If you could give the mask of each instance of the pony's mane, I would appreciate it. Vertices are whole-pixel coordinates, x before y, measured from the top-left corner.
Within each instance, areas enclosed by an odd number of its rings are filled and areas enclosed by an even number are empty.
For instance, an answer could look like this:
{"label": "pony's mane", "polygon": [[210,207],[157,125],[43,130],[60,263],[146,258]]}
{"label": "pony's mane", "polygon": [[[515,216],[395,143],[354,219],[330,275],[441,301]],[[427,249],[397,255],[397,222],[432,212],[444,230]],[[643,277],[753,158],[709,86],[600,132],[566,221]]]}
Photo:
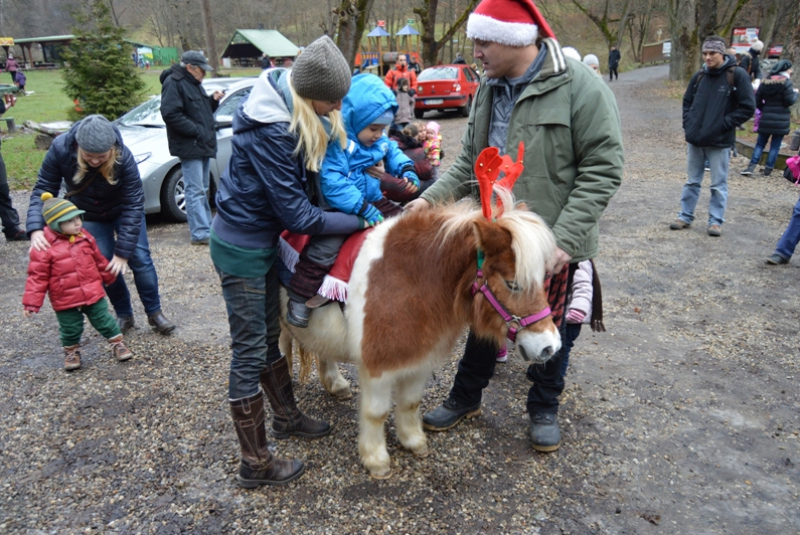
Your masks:
{"label": "pony's mane", "polygon": [[[497,203],[493,203],[492,212],[494,220],[511,234],[516,267],[515,282],[524,289],[535,289],[543,281],[556,248],[554,236],[544,221],[536,214],[516,205],[513,194],[504,188],[497,186],[494,190],[495,196],[502,204],[502,210]],[[467,229],[471,231],[473,223],[483,217],[480,205],[472,199],[467,199],[444,207],[437,212],[445,219],[436,236],[440,246]]]}

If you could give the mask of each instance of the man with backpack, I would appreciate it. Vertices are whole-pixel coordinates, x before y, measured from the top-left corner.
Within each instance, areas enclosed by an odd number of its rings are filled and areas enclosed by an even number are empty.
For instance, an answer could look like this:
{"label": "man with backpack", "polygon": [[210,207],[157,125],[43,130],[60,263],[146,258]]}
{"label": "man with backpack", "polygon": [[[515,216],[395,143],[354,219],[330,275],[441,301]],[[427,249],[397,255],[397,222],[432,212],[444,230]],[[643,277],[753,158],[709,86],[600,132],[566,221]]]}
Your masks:
{"label": "man with backpack", "polygon": [[762,41],[755,39],[751,44],[750,49],[744,54],[742,54],[739,65],[741,67],[745,70],[752,80],[759,80],[763,77],[760,65],[760,54],[763,49],[764,45]]}
{"label": "man with backpack", "polygon": [[687,156],[688,179],[683,187],[681,199],[681,210],[676,221],[669,225],[672,230],[688,229],[692,224],[705,170],[705,161],[709,164],[711,176],[711,194],[707,232],[709,236],[720,237],[728,194],[727,181],[731,146],[735,143],[735,129],[752,117],[755,111],[755,99],[748,74],[737,65],[734,58],[726,54],[726,43],[721,37],[713,36],[706,39],[702,47],[704,67],[691,78],[683,98],[683,126],[688,147]]}

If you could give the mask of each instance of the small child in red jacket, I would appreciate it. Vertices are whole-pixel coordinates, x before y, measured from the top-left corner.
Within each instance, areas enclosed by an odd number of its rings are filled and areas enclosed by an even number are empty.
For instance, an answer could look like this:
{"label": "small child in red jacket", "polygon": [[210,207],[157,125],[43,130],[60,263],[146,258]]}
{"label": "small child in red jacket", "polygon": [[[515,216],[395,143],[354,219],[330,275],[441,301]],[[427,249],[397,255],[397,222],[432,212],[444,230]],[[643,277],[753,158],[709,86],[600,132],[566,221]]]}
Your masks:
{"label": "small child in red jacket", "polygon": [[80,351],[79,346],[84,324],[83,315],[87,316],[90,322],[110,343],[112,352],[118,361],[126,361],[134,355],[123,343],[123,337],[115,320],[108,310],[103,283],[111,284],[117,277],[106,269],[109,262],[100,252],[93,237],[82,226],[84,212],[65,199],[55,198],[49,193],[43,193],[43,215],[47,226],[44,230],[49,246],[41,251],[31,248],[27,279],[23,301],[25,318],[38,313],[47,292],[59,323],[61,341],[65,352],[65,369],[69,371],[80,368]]}

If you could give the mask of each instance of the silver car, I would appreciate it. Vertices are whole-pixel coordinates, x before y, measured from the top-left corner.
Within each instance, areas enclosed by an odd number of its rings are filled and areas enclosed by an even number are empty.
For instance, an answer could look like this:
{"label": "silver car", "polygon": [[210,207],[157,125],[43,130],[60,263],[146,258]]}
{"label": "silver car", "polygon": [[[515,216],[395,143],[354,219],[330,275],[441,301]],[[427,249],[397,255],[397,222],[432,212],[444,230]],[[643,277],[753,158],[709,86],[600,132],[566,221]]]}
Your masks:
{"label": "silver car", "polygon": [[[161,213],[174,221],[186,222],[184,184],[179,159],[169,154],[166,128],[160,113],[161,98],[158,94],[119,118],[116,122],[125,144],[131,151],[138,166],[144,189],[145,213]],[[218,90],[226,91],[215,114],[217,129],[217,156],[210,161],[211,189],[211,200],[220,178],[231,156],[232,119],[241,101],[248,96],[257,78],[219,78],[203,80],[203,86],[209,95]],[[279,77],[287,69],[275,68],[270,70],[270,76]]]}

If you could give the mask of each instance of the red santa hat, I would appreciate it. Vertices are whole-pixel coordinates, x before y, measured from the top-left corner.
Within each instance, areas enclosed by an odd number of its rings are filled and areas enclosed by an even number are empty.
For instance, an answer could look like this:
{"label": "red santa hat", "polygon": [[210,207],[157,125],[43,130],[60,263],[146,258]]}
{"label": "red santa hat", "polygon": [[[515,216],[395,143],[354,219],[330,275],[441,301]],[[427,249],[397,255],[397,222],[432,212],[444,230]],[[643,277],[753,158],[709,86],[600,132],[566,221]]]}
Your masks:
{"label": "red santa hat", "polygon": [[467,27],[467,34],[468,38],[500,43],[511,46],[526,46],[535,43],[538,36],[555,38],[554,34],[532,0],[483,0],[469,17]]}

